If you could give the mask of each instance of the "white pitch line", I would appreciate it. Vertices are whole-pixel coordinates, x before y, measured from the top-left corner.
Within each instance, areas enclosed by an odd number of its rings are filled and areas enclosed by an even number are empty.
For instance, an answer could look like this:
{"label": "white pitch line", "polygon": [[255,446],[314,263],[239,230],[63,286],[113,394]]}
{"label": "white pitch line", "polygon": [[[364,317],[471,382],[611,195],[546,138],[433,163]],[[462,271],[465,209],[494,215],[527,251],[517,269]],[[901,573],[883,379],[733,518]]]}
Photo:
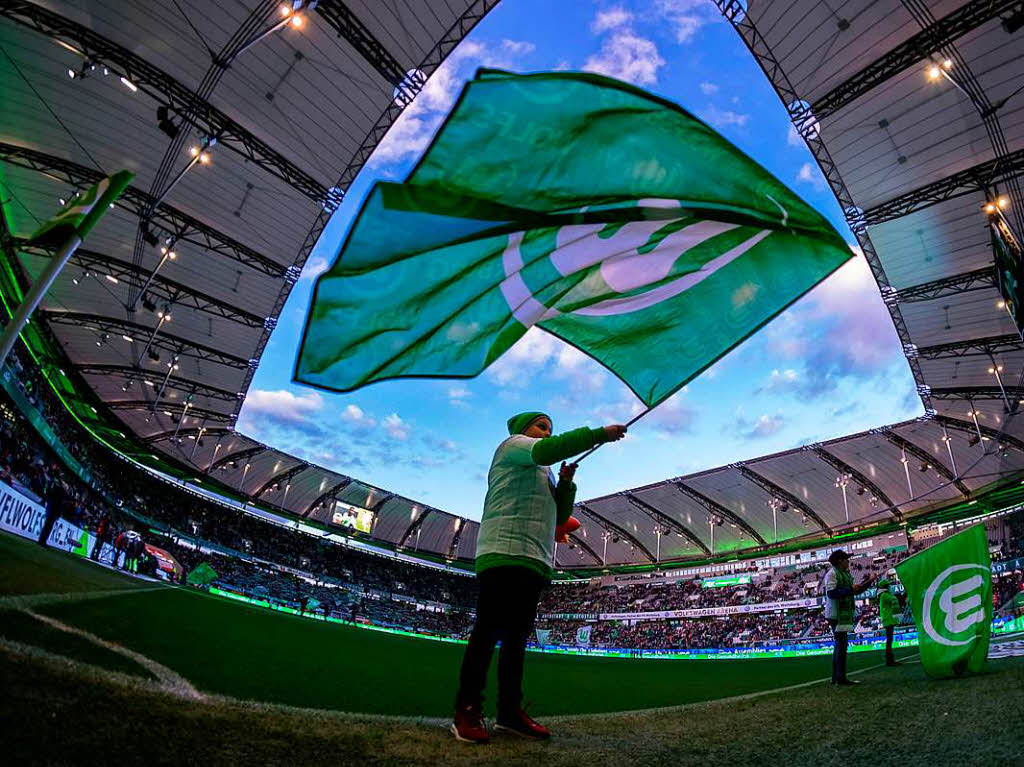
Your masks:
{"label": "white pitch line", "polygon": [[144,593],[167,588],[163,586],[96,591],[29,594],[0,597],[0,609],[26,610],[42,605],[66,602],[76,602],[123,595]]}
{"label": "white pitch line", "polygon": [[204,696],[186,679],[169,668],[135,651],[113,642],[108,641],[83,630],[63,623],[51,617],[25,610],[24,612],[36,619],[63,632],[82,637],[95,644],[132,660],[150,671],[159,681],[162,689],[178,697],[200,701]]}
{"label": "white pitch line", "polygon": [[[680,712],[690,709],[739,702],[777,693],[803,688],[831,681],[830,677],[791,685],[727,697],[670,706],[612,712],[603,712],[587,714],[552,716],[544,719],[556,723],[575,721],[651,714]],[[848,676],[856,675],[885,666],[884,662],[850,672]],[[913,653],[897,660],[903,661],[917,654]]]}

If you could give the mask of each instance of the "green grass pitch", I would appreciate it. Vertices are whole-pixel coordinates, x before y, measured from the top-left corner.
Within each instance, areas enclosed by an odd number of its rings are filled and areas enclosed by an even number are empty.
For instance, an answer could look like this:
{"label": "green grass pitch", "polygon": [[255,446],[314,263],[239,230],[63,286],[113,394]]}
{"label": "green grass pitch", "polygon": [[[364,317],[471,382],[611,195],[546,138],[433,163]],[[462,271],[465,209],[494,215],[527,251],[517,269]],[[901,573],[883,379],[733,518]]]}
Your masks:
{"label": "green grass pitch", "polygon": [[[510,763],[540,759],[552,764],[678,764],[697,759],[725,765],[774,758],[796,764],[847,764],[851,755],[869,756],[871,765],[930,758],[938,765],[959,754],[960,763],[1011,764],[1024,748],[1024,660],[1012,658],[992,662],[989,675],[947,682],[928,681],[918,663],[884,670],[878,653],[851,654],[851,668],[865,684],[840,692],[820,683],[775,693],[770,691],[828,677],[829,657],[745,660],[633,660],[528,653],[524,686],[535,716],[552,722],[558,738],[545,745],[498,741],[481,751],[450,742],[439,723],[450,714],[462,646],[313,621],[177,588],[157,588],[3,534],[0,540],[0,679],[7,693],[0,702],[0,718],[10,724],[12,753],[29,762],[102,763],[105,742],[134,738],[176,763],[323,763],[324,758],[356,763]],[[128,648],[186,678],[205,698],[198,702],[169,696],[145,669],[75,636],[64,635],[20,610],[27,609]],[[61,736],[77,755],[71,759],[48,736],[37,711],[61,711]],[[333,712],[437,718],[428,724],[400,721],[387,723]],[[24,595],[65,593],[63,600],[27,604]],[[761,692],[763,696],[715,703],[719,699]],[[619,713],[697,703],[677,710]],[[50,653],[41,657],[23,651],[27,645]],[[114,596],[88,598],[92,593],[125,590]]]}

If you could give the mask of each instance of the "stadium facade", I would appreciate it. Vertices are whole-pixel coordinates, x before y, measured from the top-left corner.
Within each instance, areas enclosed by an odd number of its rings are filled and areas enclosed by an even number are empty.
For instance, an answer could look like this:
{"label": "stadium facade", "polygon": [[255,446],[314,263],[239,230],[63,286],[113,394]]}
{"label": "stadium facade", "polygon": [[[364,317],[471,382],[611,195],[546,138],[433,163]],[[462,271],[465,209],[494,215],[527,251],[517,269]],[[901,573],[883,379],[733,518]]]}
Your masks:
{"label": "stadium facade", "polygon": [[[117,451],[200,493],[215,493],[247,511],[352,532],[369,543],[453,562],[472,562],[478,524],[301,460],[237,433],[233,425],[278,315],[324,225],[371,151],[433,70],[492,6],[492,2],[406,2],[398,12],[373,3],[325,1],[284,6],[276,2],[199,4],[0,2],[3,81],[9,84],[0,151],[0,177],[11,199],[4,202],[2,290],[8,305],[42,269],[50,253],[26,246],[23,238],[63,200],[117,168],[131,168],[137,180],[62,273],[25,338],[30,350],[67,406],[90,431]],[[1024,351],[1009,288],[995,267],[997,257],[1018,267],[1024,208],[1017,177],[1024,166],[1024,94],[1013,94],[1024,62],[1014,51],[1020,3],[847,2],[836,12],[816,2],[718,2],[770,80],[821,167],[875,276],[910,365],[926,414],[916,419],[581,502],[575,512],[585,525],[555,556],[565,571],[688,564],[870,534],[946,512],[968,515],[993,492],[1006,503],[1024,468],[1024,430],[1015,414],[1024,397]]]}

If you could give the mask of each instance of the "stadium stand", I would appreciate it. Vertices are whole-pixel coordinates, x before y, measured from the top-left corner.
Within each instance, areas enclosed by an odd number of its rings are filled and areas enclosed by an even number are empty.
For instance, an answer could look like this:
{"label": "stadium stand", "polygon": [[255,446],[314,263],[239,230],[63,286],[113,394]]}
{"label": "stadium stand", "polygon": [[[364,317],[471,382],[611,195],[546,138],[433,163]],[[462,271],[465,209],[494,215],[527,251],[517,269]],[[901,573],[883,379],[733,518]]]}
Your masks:
{"label": "stadium stand", "polygon": [[[18,385],[29,400],[42,411],[66,448],[89,471],[92,487],[73,475],[27,422],[6,405],[0,427],[0,479],[45,504],[57,482],[68,489],[60,514],[79,527],[94,531],[107,519],[110,540],[131,529],[145,533],[146,541],[172,555],[187,572],[205,562],[218,574],[209,586],[313,615],[446,637],[465,638],[472,624],[476,580],[465,575],[391,559],[331,542],[226,508],[156,478],[91,442],[74,438],[79,430],[32,369],[15,356]],[[576,630],[589,625],[592,629],[589,646],[650,650],[750,646],[787,640],[812,640],[830,633],[819,609],[801,607],[738,615],[636,620],[596,619],[598,615],[757,606],[816,597],[824,563],[761,569],[754,560],[732,573],[745,582],[707,588],[702,577],[680,576],[671,581],[607,583],[602,580],[556,582],[541,600],[537,629],[550,631],[548,644],[576,645]],[[942,538],[939,534],[908,542],[901,534],[881,553],[858,553],[850,566],[857,580],[887,573],[904,557]],[[993,561],[1012,561],[1021,554],[1024,512],[989,519],[988,532]],[[1024,589],[1020,566],[997,575],[994,586],[996,608],[1010,609],[1015,595]],[[858,631],[878,629],[877,610],[868,598],[860,604]],[[156,572],[151,557],[141,571]],[[557,617],[585,614],[594,618]]]}

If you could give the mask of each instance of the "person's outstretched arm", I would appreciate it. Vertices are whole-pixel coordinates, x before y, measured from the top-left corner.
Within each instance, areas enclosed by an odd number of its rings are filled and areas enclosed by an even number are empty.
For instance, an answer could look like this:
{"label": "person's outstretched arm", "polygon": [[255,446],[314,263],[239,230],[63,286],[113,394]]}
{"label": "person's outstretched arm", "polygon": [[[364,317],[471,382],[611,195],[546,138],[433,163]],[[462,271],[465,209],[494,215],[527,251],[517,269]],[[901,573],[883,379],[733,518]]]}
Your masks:
{"label": "person's outstretched arm", "polygon": [[532,447],[531,456],[535,464],[542,466],[549,466],[577,455],[597,445],[620,439],[626,434],[626,426],[611,425],[599,428],[584,427],[560,434],[540,439]]}

